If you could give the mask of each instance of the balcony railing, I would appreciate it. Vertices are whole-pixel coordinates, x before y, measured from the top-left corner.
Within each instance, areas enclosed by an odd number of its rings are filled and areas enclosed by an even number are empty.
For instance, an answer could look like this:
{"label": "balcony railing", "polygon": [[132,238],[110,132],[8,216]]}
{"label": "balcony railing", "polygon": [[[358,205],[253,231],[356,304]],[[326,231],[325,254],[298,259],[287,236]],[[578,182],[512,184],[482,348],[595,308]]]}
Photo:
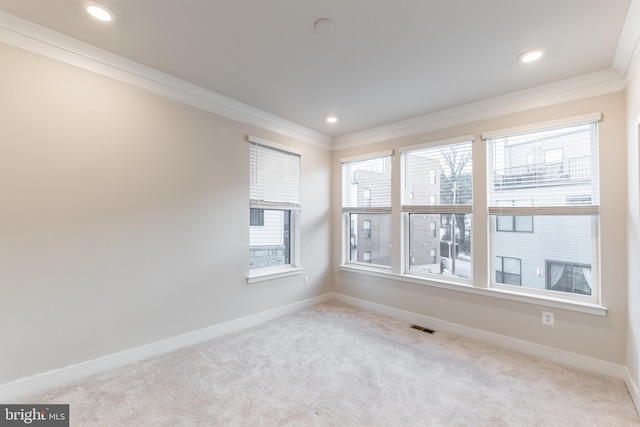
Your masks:
{"label": "balcony railing", "polygon": [[520,188],[530,188],[544,186],[575,184],[580,184],[589,183],[591,176],[591,156],[587,156],[554,162],[531,164],[496,170],[494,176],[494,186],[495,190],[510,190]]}

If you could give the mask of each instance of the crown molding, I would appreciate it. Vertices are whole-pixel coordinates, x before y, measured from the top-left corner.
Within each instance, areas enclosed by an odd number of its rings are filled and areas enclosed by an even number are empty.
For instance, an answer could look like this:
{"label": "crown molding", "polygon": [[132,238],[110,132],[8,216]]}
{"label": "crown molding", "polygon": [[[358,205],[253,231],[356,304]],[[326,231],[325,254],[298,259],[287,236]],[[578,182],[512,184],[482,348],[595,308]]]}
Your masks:
{"label": "crown molding", "polygon": [[462,105],[430,113],[413,118],[341,136],[334,139],[333,150],[338,150],[360,146],[402,137],[430,132],[476,121],[488,119],[526,110],[609,94],[622,91],[625,87],[625,80],[623,75],[615,70],[609,69],[572,78],[537,87]]}
{"label": "crown molding", "polygon": [[429,113],[409,119],[340,136],[334,138],[262,110],[171,75],[133,61],[7,13],[0,10],[0,43],[59,62],[70,65],[141,88],[161,96],[214,114],[290,137],[329,150],[338,150],[370,144],[396,138],[435,131],[463,124],[536,108],[623,91],[640,55],[640,0],[632,0],[629,9],[611,69],[604,70],[533,88]]}
{"label": "crown molding", "polygon": [[623,28],[621,32],[613,62],[612,68],[625,76],[625,82],[627,83],[634,69],[638,62],[640,55],[640,0],[631,0]]}
{"label": "crown molding", "polygon": [[430,132],[471,122],[536,108],[624,91],[635,68],[640,62],[640,0],[631,0],[611,68],[533,88],[429,113],[413,118],[336,137],[333,141],[333,150],[345,149],[401,137]]}
{"label": "crown molding", "polygon": [[274,132],[327,149],[331,149],[332,138],[328,136],[257,108],[133,61],[7,13],[0,10],[0,43],[59,62],[73,66],[138,87],[169,99],[227,118]]}

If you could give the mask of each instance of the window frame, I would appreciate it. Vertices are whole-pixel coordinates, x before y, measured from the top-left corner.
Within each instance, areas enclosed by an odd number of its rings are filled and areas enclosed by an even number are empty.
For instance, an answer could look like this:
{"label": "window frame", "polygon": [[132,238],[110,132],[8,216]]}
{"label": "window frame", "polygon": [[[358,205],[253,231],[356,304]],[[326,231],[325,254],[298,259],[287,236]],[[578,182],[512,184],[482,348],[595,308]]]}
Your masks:
{"label": "window frame", "polygon": [[[391,215],[391,199],[388,206],[371,206],[373,200],[372,195],[374,189],[368,188],[363,189],[363,200],[367,206],[354,207],[352,206],[344,206],[344,194],[341,194],[342,202],[342,233],[343,237],[342,250],[342,265],[351,265],[382,270],[391,270],[391,265],[387,265],[375,264],[370,261],[359,261],[351,259],[351,248],[353,244],[351,228],[358,226],[357,222],[352,219],[351,215],[356,214]],[[392,181],[393,167],[392,163],[393,150],[384,150],[382,151],[369,153],[364,155],[347,157],[340,159],[341,171],[341,192],[345,191],[344,165],[363,161],[383,159],[389,158],[390,178],[390,195],[393,195]],[[360,184],[359,180],[349,179],[349,185]],[[349,175],[353,176],[355,172],[349,168]],[[393,256],[392,252],[390,247],[389,252],[389,258]],[[367,193],[369,197],[364,197]]]}
{"label": "window frame", "polygon": [[[555,291],[545,291],[539,292],[535,289],[512,285],[496,285],[493,277],[495,253],[489,248],[495,235],[495,215],[490,215],[487,208],[486,189],[488,178],[486,151],[487,140],[493,136],[514,133],[521,133],[565,126],[575,126],[587,123],[599,123],[602,119],[602,113],[597,112],[517,126],[512,128],[493,130],[465,136],[416,144],[425,147],[472,140],[474,169],[472,174],[473,184],[473,204],[482,208],[473,210],[471,221],[471,240],[474,253],[471,266],[471,277],[469,281],[455,281],[449,277],[425,276],[414,274],[408,270],[408,262],[410,255],[408,240],[409,227],[408,214],[404,213],[401,199],[403,194],[400,156],[393,156],[391,164],[395,171],[392,175],[392,207],[386,212],[391,214],[392,222],[392,235],[391,268],[380,269],[370,265],[355,264],[347,262],[349,246],[349,226],[348,217],[343,210],[343,227],[342,262],[339,269],[347,272],[437,288],[518,302],[568,310],[598,316],[606,316],[608,310],[601,300],[602,287],[598,286],[596,298],[588,299],[577,298]],[[597,242],[592,253],[592,277],[599,279],[599,261],[600,235],[599,212],[592,221],[592,235],[597,236]],[[539,208],[528,208],[521,206],[514,206],[509,214],[535,216],[540,212]],[[571,206],[568,213],[576,212],[584,213],[587,205]],[[543,209],[545,215],[556,215],[561,211],[554,207]],[[407,147],[393,146],[385,152],[393,154],[396,149],[401,151]],[[369,158],[374,157],[374,152],[351,157]],[[521,276],[524,276],[525,263],[523,259],[521,263]],[[479,233],[480,241],[474,238],[474,233]],[[410,201],[412,194],[407,193],[405,197]],[[438,223],[436,228],[441,229],[442,224]],[[429,214],[420,210],[418,213]],[[523,233],[523,237],[529,233]]]}
{"label": "window frame", "polygon": [[[443,215],[465,215],[473,225],[473,197],[471,204],[438,204],[438,197],[431,195],[428,204],[418,205],[405,203],[400,205],[402,220],[402,238],[403,244],[402,249],[403,253],[401,274],[433,280],[444,281],[461,285],[473,285],[473,278],[474,260],[472,243],[470,249],[471,253],[469,278],[439,273],[422,272],[411,269],[411,234],[410,215],[414,214],[421,215],[441,215],[436,224],[436,237],[441,244],[437,229],[438,222],[442,228]],[[473,154],[474,148],[473,143],[474,137],[470,135],[401,147],[399,151],[401,155],[400,164],[402,180],[404,177],[403,160],[406,153],[427,149],[434,149],[466,144],[470,144],[471,156],[469,160],[471,164],[471,183],[472,189],[474,180],[473,169]],[[433,185],[431,179],[431,173],[433,169],[429,168],[428,185]],[[469,238],[473,243],[473,226],[471,226]],[[439,177],[436,181],[436,186],[443,179]],[[406,190],[400,185],[401,195]],[[432,236],[431,227],[427,235]],[[435,205],[432,200],[436,199]]]}
{"label": "window frame", "polygon": [[[300,236],[300,223],[301,203],[297,203],[278,202],[262,200],[255,200],[250,197],[249,210],[249,234],[251,231],[251,227],[257,227],[251,225],[251,209],[270,210],[289,211],[289,246],[288,250],[289,256],[289,262],[285,264],[265,267],[253,268],[248,268],[247,283],[253,283],[276,279],[296,275],[300,275],[303,269],[301,265],[300,248],[301,243]],[[299,157],[300,164],[298,182],[300,187],[302,183],[302,151],[285,145],[280,144],[258,137],[252,135],[248,135],[247,140],[250,146],[255,145],[265,148],[279,151],[288,154]],[[250,155],[250,163],[254,161]],[[250,187],[252,183],[250,178]]]}
{"label": "window frame", "polygon": [[[599,250],[601,237],[599,231],[599,204],[593,205],[572,205],[568,204],[548,206],[492,206],[488,203],[489,243],[488,253],[489,277],[488,288],[511,291],[528,295],[544,297],[570,302],[579,303],[601,305],[601,293],[599,272],[600,266]],[[532,288],[522,284],[519,286],[497,283],[495,275],[495,234],[502,232],[497,230],[497,216],[559,216],[562,215],[591,216],[591,268],[593,284],[591,296],[546,289],[546,277],[545,281],[545,289]],[[549,131],[583,125],[591,124],[595,126],[595,138],[591,141],[593,153],[596,158],[591,160],[597,165],[599,161],[598,124],[602,117],[600,113],[595,113],[577,117],[573,120],[555,121],[498,131],[483,133],[483,139],[487,141],[486,147],[487,151],[487,197],[490,193],[489,188],[493,181],[488,178],[493,170],[490,166],[491,158],[491,150],[490,139],[543,131]],[[594,176],[598,179],[598,192],[599,190],[599,173]],[[544,267],[546,274],[546,263]]]}

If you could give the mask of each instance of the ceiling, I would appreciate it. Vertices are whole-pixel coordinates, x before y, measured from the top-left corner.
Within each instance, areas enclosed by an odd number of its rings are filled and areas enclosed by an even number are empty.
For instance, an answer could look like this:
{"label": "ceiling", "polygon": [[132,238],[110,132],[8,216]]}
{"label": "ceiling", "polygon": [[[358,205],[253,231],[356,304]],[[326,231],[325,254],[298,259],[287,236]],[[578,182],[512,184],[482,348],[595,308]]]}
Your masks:
{"label": "ceiling", "polygon": [[[98,22],[85,13],[81,0],[0,0],[0,9],[11,14],[250,105],[334,138],[490,98],[614,68],[614,60],[631,0],[242,0],[102,0],[116,15],[116,20],[108,24]],[[539,63],[523,64],[516,60],[519,54],[533,47],[543,47],[547,53]],[[321,18],[328,18],[336,25],[330,34],[316,33],[314,23]],[[326,122],[327,115],[335,115],[339,120],[335,125]]]}

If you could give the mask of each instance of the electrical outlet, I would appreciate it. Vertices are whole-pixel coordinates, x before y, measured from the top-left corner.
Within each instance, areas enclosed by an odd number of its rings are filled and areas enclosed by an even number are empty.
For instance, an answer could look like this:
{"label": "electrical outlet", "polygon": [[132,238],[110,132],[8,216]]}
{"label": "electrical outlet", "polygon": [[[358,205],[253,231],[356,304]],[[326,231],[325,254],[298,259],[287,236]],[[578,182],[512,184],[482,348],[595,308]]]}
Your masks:
{"label": "electrical outlet", "polygon": [[303,281],[304,286],[308,286],[309,284],[309,278],[308,276],[304,276]]}
{"label": "electrical outlet", "polygon": [[554,324],[554,314],[551,312],[547,312],[543,311],[542,314],[542,322],[543,324],[553,326]]}

